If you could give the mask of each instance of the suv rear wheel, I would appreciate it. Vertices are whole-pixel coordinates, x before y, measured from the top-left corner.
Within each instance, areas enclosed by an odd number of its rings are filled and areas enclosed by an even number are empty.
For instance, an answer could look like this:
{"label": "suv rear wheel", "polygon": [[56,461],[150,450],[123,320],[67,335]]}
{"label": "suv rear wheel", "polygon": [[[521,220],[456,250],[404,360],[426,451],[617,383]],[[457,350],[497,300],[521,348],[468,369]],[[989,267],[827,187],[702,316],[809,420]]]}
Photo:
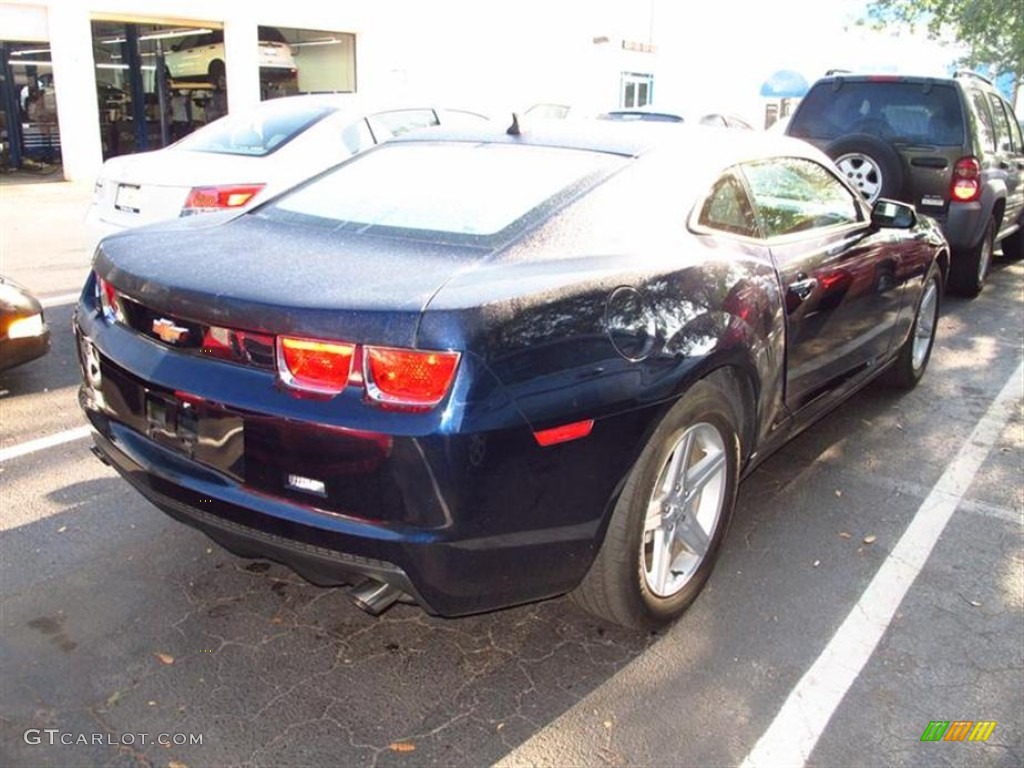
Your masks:
{"label": "suv rear wheel", "polygon": [[961,252],[954,252],[950,269],[949,285],[951,290],[960,295],[972,298],[978,295],[982,289],[991,264],[994,245],[995,221],[990,218],[983,235],[978,244],[972,248]]}
{"label": "suv rear wheel", "polygon": [[898,196],[903,184],[903,170],[900,158],[895,149],[888,142],[868,134],[853,134],[838,138],[828,145],[825,151],[833,160],[840,171],[863,196],[868,203],[872,204],[881,197],[892,198]]}

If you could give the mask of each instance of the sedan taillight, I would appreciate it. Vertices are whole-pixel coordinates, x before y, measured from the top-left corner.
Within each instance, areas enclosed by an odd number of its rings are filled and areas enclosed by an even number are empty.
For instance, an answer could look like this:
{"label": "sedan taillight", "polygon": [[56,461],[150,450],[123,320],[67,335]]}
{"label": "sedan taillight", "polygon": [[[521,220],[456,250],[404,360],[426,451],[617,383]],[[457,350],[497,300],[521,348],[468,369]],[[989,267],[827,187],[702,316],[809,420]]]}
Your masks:
{"label": "sedan taillight", "polygon": [[387,347],[366,347],[364,371],[367,393],[371,399],[384,404],[415,409],[433,407],[444,398],[452,382],[459,359],[459,353],[388,348]]}
{"label": "sedan taillight", "polygon": [[352,344],[328,341],[281,337],[278,341],[278,370],[282,380],[289,386],[295,389],[321,394],[336,395],[347,386],[350,376],[356,347]]}
{"label": "sedan taillight", "polygon": [[123,310],[119,294],[116,288],[107,281],[97,275],[96,292],[103,315],[110,322],[119,321],[123,321],[124,317]]}
{"label": "sedan taillight", "polygon": [[243,207],[264,188],[265,184],[250,184],[248,185],[237,185],[198,187],[191,189],[180,215],[185,216],[233,209]]}
{"label": "sedan taillight", "polygon": [[954,167],[953,172],[950,193],[951,200],[955,202],[974,202],[981,198],[981,176],[980,163],[976,157],[965,157],[957,161]]}
{"label": "sedan taillight", "polygon": [[405,349],[373,346],[362,347],[349,343],[282,336],[278,338],[277,350],[278,374],[284,384],[296,392],[333,396],[339,394],[350,384],[364,387],[367,398],[383,406],[405,410],[428,410],[442,401],[450,389],[460,357],[459,352]]}

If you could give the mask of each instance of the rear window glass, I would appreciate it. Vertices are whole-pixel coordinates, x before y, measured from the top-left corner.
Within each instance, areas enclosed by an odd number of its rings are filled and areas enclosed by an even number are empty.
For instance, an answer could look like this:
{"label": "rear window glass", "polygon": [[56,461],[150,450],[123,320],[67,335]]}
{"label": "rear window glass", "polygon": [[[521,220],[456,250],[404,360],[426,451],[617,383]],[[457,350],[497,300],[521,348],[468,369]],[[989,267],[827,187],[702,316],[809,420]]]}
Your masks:
{"label": "rear window glass", "polygon": [[879,81],[857,82],[845,81],[837,90],[830,81],[816,85],[806,96],[792,119],[787,134],[801,138],[829,140],[852,133],[868,133],[888,140],[951,146],[962,145],[964,141],[963,115],[955,87],[933,83],[929,89],[922,83],[885,82]]}
{"label": "rear window glass", "polygon": [[623,161],[619,156],[579,150],[506,144],[428,143],[386,144],[326,174],[279,200],[265,215],[291,218],[298,215],[360,228],[379,227],[487,237],[500,232],[559,193]]}
{"label": "rear window glass", "polygon": [[297,105],[268,102],[255,111],[239,115],[230,115],[214,122],[179,141],[175,148],[197,151],[248,156],[265,156],[286,143],[332,111],[331,107],[320,104]]}

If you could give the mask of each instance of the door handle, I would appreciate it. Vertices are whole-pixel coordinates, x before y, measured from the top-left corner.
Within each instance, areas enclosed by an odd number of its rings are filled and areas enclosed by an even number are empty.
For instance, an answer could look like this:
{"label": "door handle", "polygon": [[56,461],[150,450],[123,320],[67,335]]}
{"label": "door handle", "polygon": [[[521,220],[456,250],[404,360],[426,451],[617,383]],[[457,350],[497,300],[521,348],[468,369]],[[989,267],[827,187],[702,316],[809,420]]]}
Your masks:
{"label": "door handle", "polygon": [[799,276],[802,278],[788,285],[787,289],[789,293],[801,300],[808,298],[818,284],[816,279],[803,276]]}

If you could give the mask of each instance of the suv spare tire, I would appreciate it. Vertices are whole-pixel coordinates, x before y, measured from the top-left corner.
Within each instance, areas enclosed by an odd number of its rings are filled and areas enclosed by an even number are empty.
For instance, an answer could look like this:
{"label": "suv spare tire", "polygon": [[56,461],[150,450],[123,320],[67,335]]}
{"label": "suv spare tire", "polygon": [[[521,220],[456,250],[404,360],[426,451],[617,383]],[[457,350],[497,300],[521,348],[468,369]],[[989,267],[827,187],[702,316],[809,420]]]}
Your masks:
{"label": "suv spare tire", "polygon": [[840,171],[870,204],[883,197],[894,198],[898,196],[903,184],[903,167],[899,155],[891,144],[871,134],[852,134],[837,138],[825,148],[826,154],[833,160]]}

